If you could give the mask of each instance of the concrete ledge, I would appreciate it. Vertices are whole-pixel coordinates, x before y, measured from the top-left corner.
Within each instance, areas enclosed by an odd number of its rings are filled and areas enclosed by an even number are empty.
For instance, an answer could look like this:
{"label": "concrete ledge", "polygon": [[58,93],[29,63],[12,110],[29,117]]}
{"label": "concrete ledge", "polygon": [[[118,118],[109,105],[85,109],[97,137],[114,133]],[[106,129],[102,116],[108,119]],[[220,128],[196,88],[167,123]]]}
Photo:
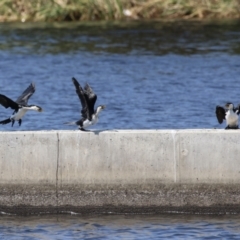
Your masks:
{"label": "concrete ledge", "polygon": [[32,214],[44,212],[55,213],[73,211],[81,213],[124,212],[144,212],[153,213],[177,211],[183,212],[234,213],[240,213],[240,192],[239,188],[240,178],[240,131],[236,130],[114,130],[92,132],[70,131],[8,132],[0,132],[0,212],[8,212],[22,214]]}

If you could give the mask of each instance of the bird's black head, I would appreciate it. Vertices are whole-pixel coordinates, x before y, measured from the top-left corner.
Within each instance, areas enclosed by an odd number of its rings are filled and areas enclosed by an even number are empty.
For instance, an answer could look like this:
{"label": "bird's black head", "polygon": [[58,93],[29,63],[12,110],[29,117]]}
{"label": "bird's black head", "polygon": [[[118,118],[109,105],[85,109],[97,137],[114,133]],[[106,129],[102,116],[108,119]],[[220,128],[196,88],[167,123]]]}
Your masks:
{"label": "bird's black head", "polygon": [[99,114],[104,108],[105,110],[105,105],[99,105],[96,110],[96,114]]}
{"label": "bird's black head", "polygon": [[43,110],[40,106],[34,105],[29,105],[29,107],[33,110],[40,112],[44,111]]}
{"label": "bird's black head", "polygon": [[229,110],[234,108],[234,107],[233,103],[229,102],[225,104],[225,108]]}

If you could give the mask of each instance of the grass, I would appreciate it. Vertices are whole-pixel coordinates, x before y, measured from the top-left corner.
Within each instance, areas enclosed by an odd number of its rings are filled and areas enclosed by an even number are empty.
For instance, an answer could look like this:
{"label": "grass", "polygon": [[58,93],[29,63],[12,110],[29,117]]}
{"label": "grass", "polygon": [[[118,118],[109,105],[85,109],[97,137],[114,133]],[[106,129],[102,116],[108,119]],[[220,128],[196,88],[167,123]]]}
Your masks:
{"label": "grass", "polygon": [[134,19],[205,19],[236,18],[240,18],[240,0],[0,0],[0,21],[68,21],[111,20]]}

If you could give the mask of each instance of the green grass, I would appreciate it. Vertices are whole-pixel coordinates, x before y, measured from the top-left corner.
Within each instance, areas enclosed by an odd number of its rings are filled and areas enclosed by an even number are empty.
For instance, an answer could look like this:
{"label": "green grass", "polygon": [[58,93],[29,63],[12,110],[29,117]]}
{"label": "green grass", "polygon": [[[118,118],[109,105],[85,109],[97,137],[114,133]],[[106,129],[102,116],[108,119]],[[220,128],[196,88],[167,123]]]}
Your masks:
{"label": "green grass", "polygon": [[0,21],[73,21],[106,20],[139,19],[205,19],[236,18],[240,18],[240,0],[0,0]]}

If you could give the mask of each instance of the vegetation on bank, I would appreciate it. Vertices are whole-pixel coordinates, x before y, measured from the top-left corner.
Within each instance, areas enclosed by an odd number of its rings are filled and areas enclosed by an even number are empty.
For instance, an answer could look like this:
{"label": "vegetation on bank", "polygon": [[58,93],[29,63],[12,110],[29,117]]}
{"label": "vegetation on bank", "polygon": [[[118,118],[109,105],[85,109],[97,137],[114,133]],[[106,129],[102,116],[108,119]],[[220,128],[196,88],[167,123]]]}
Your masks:
{"label": "vegetation on bank", "polygon": [[70,21],[93,20],[111,20],[134,19],[176,19],[181,18],[185,19],[226,18],[240,18],[240,0],[0,0],[0,21]]}

